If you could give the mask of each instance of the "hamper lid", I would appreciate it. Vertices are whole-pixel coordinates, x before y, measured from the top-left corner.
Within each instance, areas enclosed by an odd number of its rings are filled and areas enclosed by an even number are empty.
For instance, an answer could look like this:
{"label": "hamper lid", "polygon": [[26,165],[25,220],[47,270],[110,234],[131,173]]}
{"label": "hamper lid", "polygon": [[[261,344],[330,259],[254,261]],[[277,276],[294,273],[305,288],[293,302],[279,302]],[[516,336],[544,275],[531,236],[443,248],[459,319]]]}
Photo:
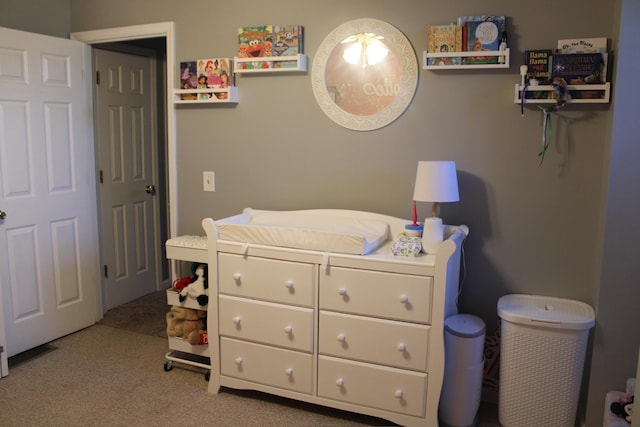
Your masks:
{"label": "hamper lid", "polygon": [[591,306],[582,302],[568,299],[530,295],[514,294],[501,297],[498,302],[498,314],[500,318],[511,322],[552,328],[567,329],[589,329],[595,325],[595,313]]}

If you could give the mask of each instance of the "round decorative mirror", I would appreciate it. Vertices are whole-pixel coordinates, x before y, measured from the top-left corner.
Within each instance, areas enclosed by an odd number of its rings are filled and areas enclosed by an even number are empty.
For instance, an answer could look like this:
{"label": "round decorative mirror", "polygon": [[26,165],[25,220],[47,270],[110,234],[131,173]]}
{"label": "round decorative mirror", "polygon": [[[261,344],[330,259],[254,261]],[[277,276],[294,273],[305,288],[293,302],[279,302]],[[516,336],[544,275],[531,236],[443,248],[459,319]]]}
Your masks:
{"label": "round decorative mirror", "polygon": [[312,83],[314,95],[320,107],[327,116],[339,125],[353,130],[364,131],[379,129],[394,121],[404,112],[411,102],[417,88],[418,66],[416,55],[408,39],[395,27],[383,21],[363,18],[347,22],[333,30],[322,42],[315,56],[312,69]]}

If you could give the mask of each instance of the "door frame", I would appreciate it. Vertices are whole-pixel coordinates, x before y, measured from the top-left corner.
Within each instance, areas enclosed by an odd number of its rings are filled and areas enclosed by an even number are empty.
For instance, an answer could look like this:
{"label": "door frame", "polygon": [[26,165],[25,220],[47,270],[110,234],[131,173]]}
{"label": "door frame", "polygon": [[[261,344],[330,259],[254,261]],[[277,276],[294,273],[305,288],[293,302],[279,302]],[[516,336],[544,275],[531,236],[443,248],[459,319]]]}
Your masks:
{"label": "door frame", "polygon": [[[90,45],[150,38],[164,37],[166,41],[166,88],[167,108],[166,112],[167,140],[167,155],[166,162],[168,189],[167,199],[168,203],[168,238],[176,236],[178,216],[177,207],[177,187],[176,152],[175,113],[173,93],[175,54],[175,23],[170,21],[157,23],[75,32],[70,33],[70,38]],[[171,277],[176,277],[175,265],[170,265]],[[101,319],[104,308],[103,301],[100,301],[99,315]],[[87,69],[94,70],[93,65]],[[102,296],[102,291],[97,293]]]}

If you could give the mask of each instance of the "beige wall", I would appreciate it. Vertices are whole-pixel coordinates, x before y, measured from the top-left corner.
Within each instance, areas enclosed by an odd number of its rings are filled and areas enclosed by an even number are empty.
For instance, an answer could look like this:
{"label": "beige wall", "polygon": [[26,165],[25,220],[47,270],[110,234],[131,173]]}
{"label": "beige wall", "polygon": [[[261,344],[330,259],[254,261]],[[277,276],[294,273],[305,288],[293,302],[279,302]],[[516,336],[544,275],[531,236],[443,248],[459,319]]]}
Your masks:
{"label": "beige wall", "polygon": [[[373,132],[356,132],[341,128],[325,117],[315,102],[308,73],[299,75],[239,76],[240,103],[235,107],[180,107],[177,112],[179,204],[179,233],[201,234],[200,221],[203,216],[224,217],[248,206],[265,209],[343,208],[367,210],[409,217],[417,160],[456,160],[459,171],[461,202],[442,206],[442,215],[448,223],[467,223],[472,231],[466,244],[467,275],[460,301],[460,310],[482,316],[491,332],[497,324],[496,301],[507,293],[528,293],[577,299],[595,305],[607,294],[600,286],[613,105],[570,106],[555,117],[556,136],[542,166],[537,156],[541,140],[541,113],[530,107],[522,118],[512,98],[523,50],[553,47],[559,38],[606,36],[617,45],[617,9],[607,2],[592,2],[540,0],[536,3],[462,0],[447,3],[433,0],[286,2],[280,0],[232,2],[149,0],[70,0],[71,32],[166,21],[175,21],[177,61],[210,56],[234,56],[236,27],[268,23],[301,24],[305,26],[305,51],[311,63],[323,37],[346,20],[365,17],[382,19],[398,27],[410,39],[419,58],[426,47],[426,26],[451,22],[457,15],[506,14],[513,62],[509,70],[420,71],[417,94],[405,114],[389,126]],[[589,396],[590,426],[600,424],[603,391],[611,384],[623,383],[625,378],[599,378]],[[202,170],[216,171],[216,193],[202,193]],[[636,351],[619,361],[621,374],[627,365],[635,369]],[[596,340],[594,362],[605,359],[607,353],[598,354],[600,343]],[[420,206],[419,216],[427,215],[427,206]]]}
{"label": "beige wall", "polygon": [[[445,3],[421,0],[393,2],[356,0],[348,1],[305,2],[304,10],[282,1],[263,2],[157,1],[152,2],[137,0],[71,1],[71,31],[166,21],[175,21],[177,61],[213,56],[234,56],[237,26],[267,23],[293,23],[305,26],[305,49],[311,61],[320,41],[335,27],[350,19],[365,17],[384,19],[405,32],[419,56],[426,47],[426,25],[449,22],[460,14],[500,13],[509,16],[508,32],[514,59],[510,70],[435,72],[420,70],[417,94],[406,113],[389,126],[374,132],[358,132],[341,128],[324,116],[313,97],[309,75],[239,76],[240,103],[234,108],[178,108],[177,117],[180,214],[178,228],[180,233],[199,233],[202,216],[224,217],[249,206],[266,209],[291,209],[330,207],[369,210],[409,217],[417,160],[456,160],[460,175],[461,202],[443,206],[442,215],[450,223],[467,223],[472,231],[466,246],[468,273],[460,308],[483,316],[492,330],[496,320],[495,302],[503,293],[522,292],[569,297],[592,303],[597,269],[595,259],[603,189],[603,160],[608,149],[609,106],[568,107],[554,124],[559,136],[541,167],[537,156],[541,139],[541,113],[532,107],[522,119],[513,100],[513,86],[519,80],[518,69],[523,49],[554,46],[557,39],[585,34],[612,37],[613,13],[610,5],[598,3],[589,8],[589,14],[579,20],[566,19],[581,2],[540,2],[535,10],[518,2],[483,1],[482,7],[472,0]],[[201,192],[203,170],[216,172],[216,193]],[[420,216],[426,216],[428,206],[420,206]],[[538,23],[545,22],[546,31]]]}
{"label": "beige wall", "polygon": [[70,13],[69,0],[0,0],[0,26],[15,29],[64,38],[68,38],[70,30]]}

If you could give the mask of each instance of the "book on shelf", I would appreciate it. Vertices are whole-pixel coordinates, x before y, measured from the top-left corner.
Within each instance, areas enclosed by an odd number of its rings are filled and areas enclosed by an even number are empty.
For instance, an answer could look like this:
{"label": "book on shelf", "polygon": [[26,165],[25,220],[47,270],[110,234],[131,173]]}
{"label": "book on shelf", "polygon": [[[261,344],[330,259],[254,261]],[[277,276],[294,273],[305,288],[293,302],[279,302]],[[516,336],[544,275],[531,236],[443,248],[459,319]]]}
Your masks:
{"label": "book on shelf", "polygon": [[[228,58],[204,58],[197,60],[197,88],[202,89],[225,88],[233,85],[232,61]],[[214,96],[214,92],[198,93],[198,100],[206,100]]]}
{"label": "book on shelf", "polygon": [[[265,25],[263,26],[238,27],[238,58],[267,58],[273,55],[273,25]],[[273,68],[273,62],[266,60],[261,60],[257,61],[242,62],[238,64],[238,69],[258,69]]]}
{"label": "book on shelf", "polygon": [[[428,53],[451,52],[458,52],[462,51],[462,27],[454,24],[448,25],[432,25],[427,28],[428,38]],[[427,65],[462,65],[462,57],[429,57],[427,60]]]}
{"label": "book on shelf", "polygon": [[600,83],[599,77],[602,69],[603,62],[601,53],[575,53],[573,54],[555,54],[553,57],[553,63],[552,78],[562,78],[570,85],[574,85]]}
{"label": "book on shelf", "polygon": [[527,67],[527,72],[525,80],[528,84],[532,79],[537,81],[541,85],[550,84],[552,77],[552,71],[553,49],[541,49],[539,50],[525,50],[525,54],[524,63]]}
{"label": "book on shelf", "polygon": [[198,81],[203,76],[205,76],[207,86],[212,88],[217,87],[221,84],[223,74],[229,75],[232,74],[230,58],[206,58],[204,59],[198,59]]}
{"label": "book on shelf", "polygon": [[[571,54],[555,54],[553,58],[553,67],[552,76],[553,80],[560,78],[569,85],[599,84],[603,66],[602,53],[573,53]],[[597,98],[601,96],[599,91],[582,91],[570,91],[571,98]]]}
{"label": "book on shelf", "polygon": [[[185,61],[180,63],[180,89],[193,89],[197,88],[198,84],[197,71],[197,61]],[[179,95],[181,100],[193,100],[197,99],[197,93],[183,93]]]}
{"label": "book on shelf", "polygon": [[[273,25],[273,56],[294,56],[303,53],[303,27],[300,25]],[[273,66],[276,68],[294,68],[298,66],[298,61],[274,61]]]}
{"label": "book on shelf", "polygon": [[600,76],[599,83],[603,83],[607,81],[608,56],[607,45],[607,37],[594,37],[592,38],[585,38],[563,39],[558,40],[557,47],[557,52],[561,54],[576,54],[601,53],[603,62]]}
{"label": "book on shelf", "polygon": [[607,37],[597,37],[595,38],[587,38],[565,39],[558,40],[557,48],[559,49],[559,53],[569,54],[572,53],[601,53],[607,49]]}
{"label": "book on shelf", "polygon": [[[458,18],[458,23],[464,23],[463,38],[463,45],[466,51],[475,51],[479,52],[486,51],[499,51],[502,37],[506,34],[506,17],[494,15],[484,15],[480,16],[463,16]],[[495,64],[499,63],[499,56],[484,56],[480,55],[467,57],[465,61],[466,64]]]}

